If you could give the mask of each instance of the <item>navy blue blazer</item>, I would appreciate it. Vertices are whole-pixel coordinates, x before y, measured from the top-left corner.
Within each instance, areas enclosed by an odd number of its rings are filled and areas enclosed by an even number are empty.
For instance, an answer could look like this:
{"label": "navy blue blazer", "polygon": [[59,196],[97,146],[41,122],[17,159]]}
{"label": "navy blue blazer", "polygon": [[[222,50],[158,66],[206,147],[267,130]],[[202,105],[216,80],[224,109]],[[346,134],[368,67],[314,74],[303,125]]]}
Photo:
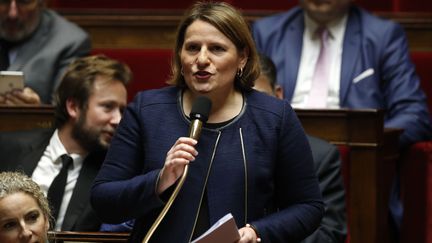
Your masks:
{"label": "navy blue blazer", "polygon": [[[238,226],[243,227],[247,222],[255,225],[264,242],[297,242],[309,235],[317,228],[322,218],[323,206],[317,179],[313,169],[313,160],[309,145],[301,125],[287,101],[280,100],[254,90],[245,94],[245,102],[241,114],[228,124],[218,129],[204,128],[196,148],[199,154],[190,166],[188,175],[182,188],[172,206],[152,237],[150,242],[190,242],[203,196],[207,198],[209,224],[213,224],[227,213],[232,212]],[[132,242],[140,242],[158,215],[164,204],[155,192],[159,171],[163,167],[167,152],[179,137],[187,135],[190,122],[184,115],[180,100],[180,91],[172,86],[163,89],[140,92],[126,110],[114,137],[104,162],[92,188],[91,203],[104,222],[119,223],[136,218],[131,238]]]}
{"label": "navy blue blazer", "polygon": [[[378,18],[359,8],[353,6],[349,12],[343,46],[340,89],[340,107],[356,109],[369,108],[385,110],[385,127],[401,128],[405,129],[400,138],[400,144],[404,146],[418,141],[431,139],[432,131],[426,101],[426,97],[420,87],[419,80],[415,72],[415,67],[410,59],[406,36],[401,26],[391,21]],[[285,99],[291,100],[295,89],[301,54],[304,28],[304,12],[300,7],[296,7],[287,12],[257,20],[253,26],[253,33],[258,49],[272,59],[278,70],[277,78],[284,90]]]}

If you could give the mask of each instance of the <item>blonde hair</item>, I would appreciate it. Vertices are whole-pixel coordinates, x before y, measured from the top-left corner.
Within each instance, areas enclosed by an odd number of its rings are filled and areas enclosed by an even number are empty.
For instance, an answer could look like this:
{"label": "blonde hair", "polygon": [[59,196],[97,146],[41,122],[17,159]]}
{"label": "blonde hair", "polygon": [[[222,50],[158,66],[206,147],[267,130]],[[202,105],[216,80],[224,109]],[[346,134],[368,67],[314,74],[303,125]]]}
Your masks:
{"label": "blonde hair", "polygon": [[38,184],[31,179],[31,178],[24,174],[20,172],[0,172],[0,200],[12,194],[22,192],[30,196],[35,199],[37,203],[47,220],[49,221],[52,219],[51,212],[48,201]]}

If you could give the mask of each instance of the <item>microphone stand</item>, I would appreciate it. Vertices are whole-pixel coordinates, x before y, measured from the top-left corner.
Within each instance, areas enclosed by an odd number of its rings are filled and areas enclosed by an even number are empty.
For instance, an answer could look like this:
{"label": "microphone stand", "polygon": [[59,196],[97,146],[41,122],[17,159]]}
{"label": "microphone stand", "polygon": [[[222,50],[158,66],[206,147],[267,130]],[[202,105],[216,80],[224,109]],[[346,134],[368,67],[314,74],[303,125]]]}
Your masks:
{"label": "microphone stand", "polygon": [[[168,200],[166,204],[145,236],[142,242],[143,243],[148,243],[148,242],[156,229],[159,225],[162,220],[166,215],[166,214],[170,208],[178,194],[184,183],[188,172],[189,164],[186,164],[183,173],[180,179],[173,192]],[[189,137],[194,138],[196,141],[199,138],[203,122],[198,119],[194,119],[192,122],[189,133]]]}
{"label": "microphone stand", "polygon": [[164,207],[151,227],[144,238],[142,242],[143,243],[147,243],[154,232],[159,225],[162,220],[165,216],[174,201],[183,185],[187,175],[188,171],[188,165],[185,165],[185,167],[182,175],[175,189]]}

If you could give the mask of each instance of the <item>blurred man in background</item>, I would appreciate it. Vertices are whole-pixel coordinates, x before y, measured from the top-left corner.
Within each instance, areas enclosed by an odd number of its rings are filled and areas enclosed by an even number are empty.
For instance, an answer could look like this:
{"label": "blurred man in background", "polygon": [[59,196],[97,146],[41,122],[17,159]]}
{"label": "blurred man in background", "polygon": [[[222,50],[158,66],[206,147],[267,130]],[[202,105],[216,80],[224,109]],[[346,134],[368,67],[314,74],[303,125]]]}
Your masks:
{"label": "blurred man in background", "polygon": [[0,94],[0,104],[12,105],[29,104],[51,104],[54,93],[68,64],[76,58],[90,54],[91,46],[89,36],[80,28],[76,25],[68,21],[53,11],[45,8],[45,0],[0,0],[0,71],[22,71],[24,74],[24,89],[15,90],[11,92]]}

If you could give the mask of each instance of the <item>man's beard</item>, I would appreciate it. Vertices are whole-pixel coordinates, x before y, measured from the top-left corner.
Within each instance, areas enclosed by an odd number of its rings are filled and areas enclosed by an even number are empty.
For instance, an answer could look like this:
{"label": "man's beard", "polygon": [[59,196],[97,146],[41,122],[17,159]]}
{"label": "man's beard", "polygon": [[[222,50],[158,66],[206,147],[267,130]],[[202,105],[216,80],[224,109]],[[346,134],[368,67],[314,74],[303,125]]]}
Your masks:
{"label": "man's beard", "polygon": [[80,116],[77,122],[74,126],[72,130],[72,135],[75,140],[87,151],[89,152],[97,150],[105,150],[107,149],[107,145],[102,144],[100,140],[100,135],[101,137],[100,131],[93,129],[91,129],[87,128],[85,123],[86,119],[86,115],[84,112],[84,114]]}
{"label": "man's beard", "polygon": [[[35,32],[40,20],[39,16],[36,16],[35,19],[30,22],[26,23],[23,22],[19,20],[10,20],[6,18],[7,19],[0,20],[0,38],[13,43],[21,43],[30,37]],[[13,33],[9,32],[7,27],[6,26],[10,24],[15,25],[18,30]],[[7,23],[10,22],[12,23]]]}

